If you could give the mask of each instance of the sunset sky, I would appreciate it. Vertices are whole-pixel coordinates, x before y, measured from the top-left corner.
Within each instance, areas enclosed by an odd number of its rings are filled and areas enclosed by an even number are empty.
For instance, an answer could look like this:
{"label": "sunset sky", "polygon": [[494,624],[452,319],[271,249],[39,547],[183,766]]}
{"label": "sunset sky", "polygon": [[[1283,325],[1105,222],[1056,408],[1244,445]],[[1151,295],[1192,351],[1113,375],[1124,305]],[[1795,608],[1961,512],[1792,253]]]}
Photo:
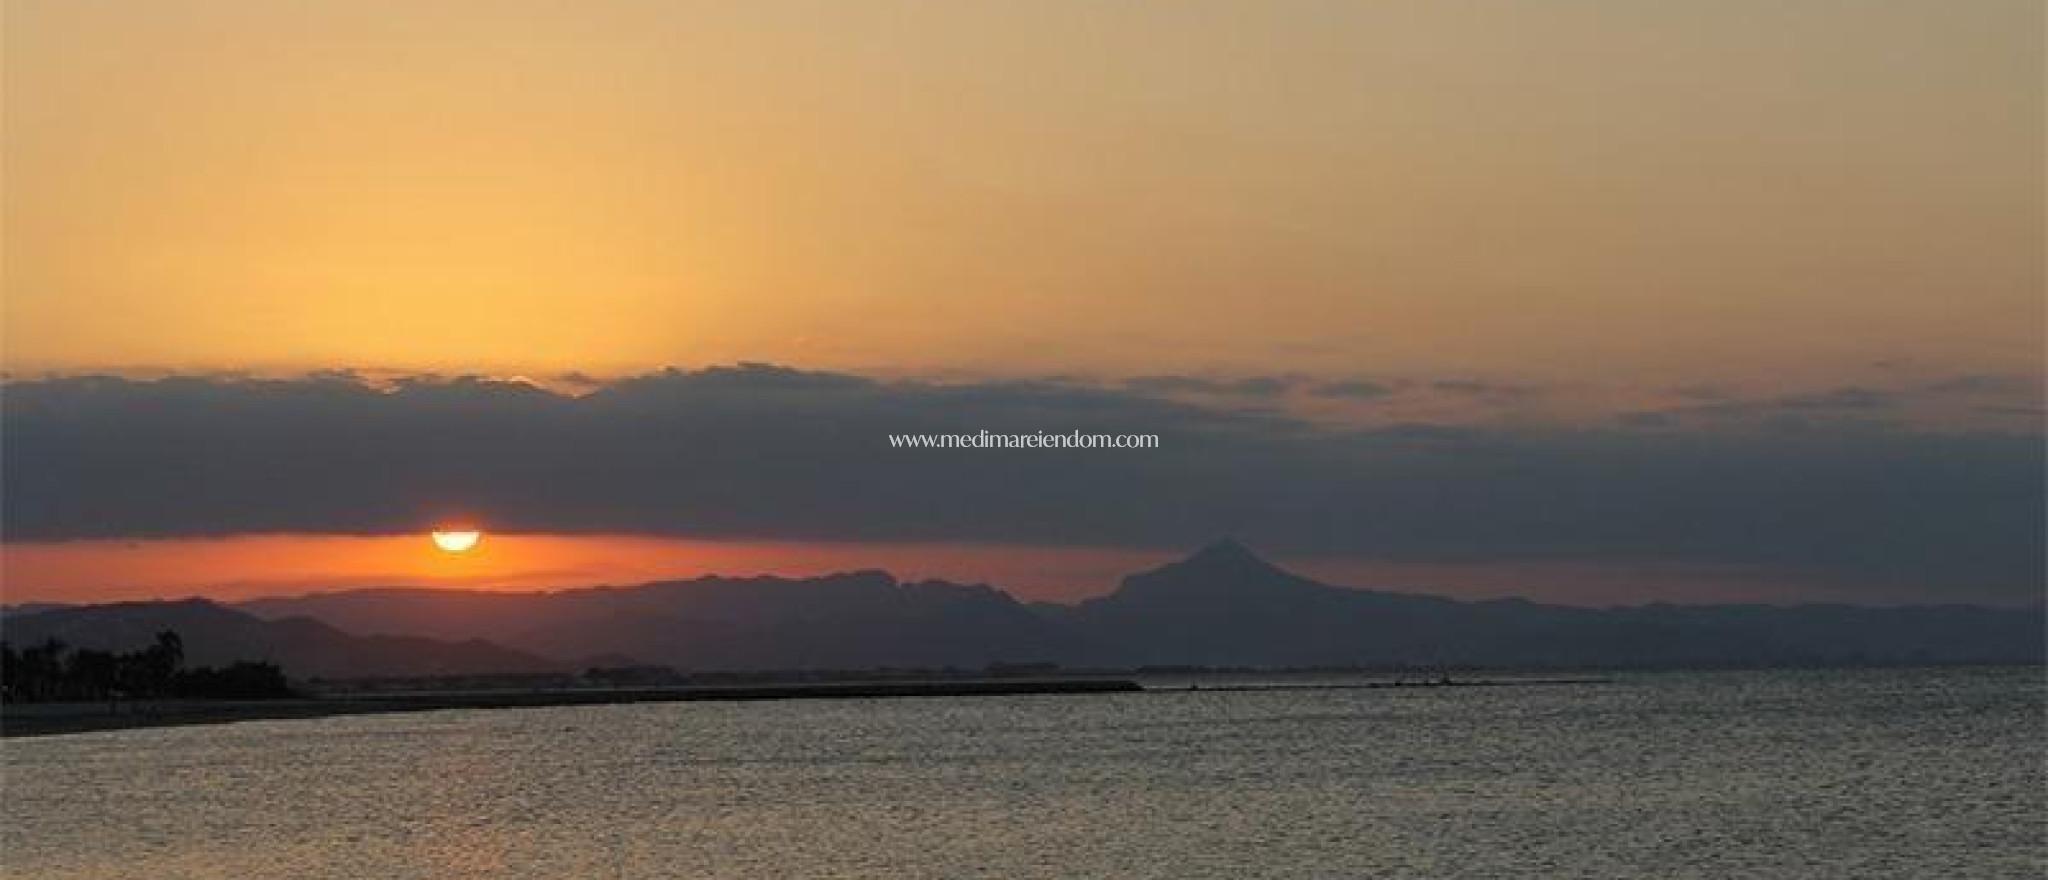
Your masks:
{"label": "sunset sky", "polygon": [[[1599,603],[1674,600],[2039,602],[2043,579],[2044,114],[2044,7],[2035,0],[1715,2],[1156,0],[1149,2],[365,2],[4,0],[4,220],[0,312],[6,601],[307,590],[382,582],[532,588],[689,574],[883,567],[1070,600],[1221,534],[1236,534],[1311,573],[1357,585]],[[1158,451],[889,451],[887,432],[1081,430],[1160,433]],[[492,532],[473,558],[435,554],[424,533],[454,517]]]}

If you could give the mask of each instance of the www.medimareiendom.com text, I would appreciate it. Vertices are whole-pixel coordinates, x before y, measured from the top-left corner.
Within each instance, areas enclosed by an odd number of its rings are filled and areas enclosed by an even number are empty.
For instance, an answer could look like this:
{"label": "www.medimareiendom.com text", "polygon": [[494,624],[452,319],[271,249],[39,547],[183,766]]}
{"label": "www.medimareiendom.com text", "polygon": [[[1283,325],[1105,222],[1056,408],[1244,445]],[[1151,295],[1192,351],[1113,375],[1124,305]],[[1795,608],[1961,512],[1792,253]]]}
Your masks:
{"label": "www.medimareiendom.com text", "polygon": [[1006,449],[1024,448],[1137,449],[1159,448],[1161,438],[1155,434],[1119,434],[1087,433],[1077,430],[1065,433],[1038,432],[1015,434],[996,433],[984,430],[977,433],[965,434],[890,434],[889,439],[890,448],[931,449],[989,448]]}

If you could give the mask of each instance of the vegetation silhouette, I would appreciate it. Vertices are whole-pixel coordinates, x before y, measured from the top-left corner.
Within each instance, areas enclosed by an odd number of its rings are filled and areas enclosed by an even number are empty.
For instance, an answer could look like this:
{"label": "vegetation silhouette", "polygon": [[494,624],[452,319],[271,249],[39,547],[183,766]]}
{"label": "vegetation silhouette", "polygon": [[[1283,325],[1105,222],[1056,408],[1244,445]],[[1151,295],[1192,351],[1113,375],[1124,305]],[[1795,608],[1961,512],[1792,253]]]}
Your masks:
{"label": "vegetation silhouette", "polygon": [[141,649],[123,653],[92,649],[74,649],[56,637],[18,651],[12,645],[0,640],[0,701],[11,703],[187,698],[192,699],[275,699],[295,696],[280,668],[267,662],[237,662],[220,669],[211,667],[183,668],[184,642],[176,631],[159,631],[153,643]]}

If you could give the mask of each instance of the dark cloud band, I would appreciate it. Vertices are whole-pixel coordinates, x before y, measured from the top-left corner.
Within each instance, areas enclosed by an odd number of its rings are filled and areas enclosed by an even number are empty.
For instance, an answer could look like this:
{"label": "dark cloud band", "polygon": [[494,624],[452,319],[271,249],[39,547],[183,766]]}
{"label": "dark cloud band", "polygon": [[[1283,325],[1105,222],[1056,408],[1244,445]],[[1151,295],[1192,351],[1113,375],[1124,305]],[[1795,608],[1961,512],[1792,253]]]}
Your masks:
{"label": "dark cloud band", "polygon": [[[419,530],[441,517],[471,516],[504,530],[878,540],[962,540],[1178,547],[1218,534],[1237,534],[1279,551],[1444,561],[1647,560],[1762,567],[1845,584],[1923,585],[1935,600],[1950,586],[2037,599],[2044,579],[2042,435],[2037,431],[1941,432],[1863,422],[1675,429],[1667,424],[1576,429],[1459,427],[1336,428],[1273,413],[1208,408],[1146,390],[1025,381],[932,385],[751,365],[627,378],[574,397],[508,381],[415,379],[375,388],[343,373],[289,380],[77,377],[11,382],[4,392],[4,516],[8,540],[286,532],[388,533]],[[1158,433],[1162,448],[1110,455],[1090,450],[891,450],[888,434],[982,432]]]}

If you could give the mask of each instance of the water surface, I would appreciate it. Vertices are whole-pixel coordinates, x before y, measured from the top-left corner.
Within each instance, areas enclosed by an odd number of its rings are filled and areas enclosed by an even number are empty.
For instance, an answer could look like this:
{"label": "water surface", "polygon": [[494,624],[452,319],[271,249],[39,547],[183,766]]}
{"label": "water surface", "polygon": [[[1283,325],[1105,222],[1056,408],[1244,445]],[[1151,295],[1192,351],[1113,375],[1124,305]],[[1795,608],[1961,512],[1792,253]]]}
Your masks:
{"label": "water surface", "polygon": [[1112,695],[660,704],[382,715],[102,733],[5,742],[0,849],[6,877],[159,878],[1147,877],[1182,878],[1387,876],[1752,877],[2038,877],[2048,873],[2048,727],[2041,669],[1632,674],[1600,686],[1407,690],[1178,691]]}

